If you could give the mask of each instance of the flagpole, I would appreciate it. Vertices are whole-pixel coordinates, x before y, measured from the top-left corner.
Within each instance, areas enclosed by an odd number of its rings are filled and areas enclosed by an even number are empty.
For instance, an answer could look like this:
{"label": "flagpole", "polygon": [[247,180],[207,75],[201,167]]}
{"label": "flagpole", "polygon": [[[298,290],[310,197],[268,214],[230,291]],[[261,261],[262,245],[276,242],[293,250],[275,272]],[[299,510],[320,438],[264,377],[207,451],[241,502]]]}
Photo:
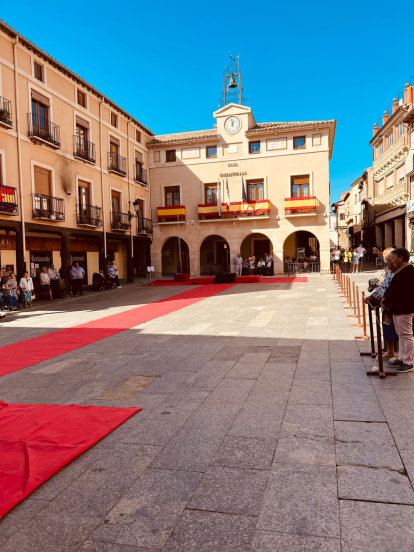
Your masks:
{"label": "flagpole", "polygon": [[180,274],[182,274],[182,262],[181,251],[181,247],[179,233],[179,215],[177,212],[177,225],[178,231],[177,229],[178,239],[179,259],[180,261]]}

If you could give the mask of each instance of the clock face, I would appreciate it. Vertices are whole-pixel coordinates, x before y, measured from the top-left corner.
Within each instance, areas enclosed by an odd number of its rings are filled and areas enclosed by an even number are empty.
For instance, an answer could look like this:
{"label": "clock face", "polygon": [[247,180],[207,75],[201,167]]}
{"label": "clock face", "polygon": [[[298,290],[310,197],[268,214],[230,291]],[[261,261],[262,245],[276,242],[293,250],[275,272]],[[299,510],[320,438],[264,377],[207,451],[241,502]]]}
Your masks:
{"label": "clock face", "polygon": [[240,129],[241,125],[241,123],[239,119],[235,116],[231,116],[226,119],[224,126],[226,131],[231,134],[236,132]]}

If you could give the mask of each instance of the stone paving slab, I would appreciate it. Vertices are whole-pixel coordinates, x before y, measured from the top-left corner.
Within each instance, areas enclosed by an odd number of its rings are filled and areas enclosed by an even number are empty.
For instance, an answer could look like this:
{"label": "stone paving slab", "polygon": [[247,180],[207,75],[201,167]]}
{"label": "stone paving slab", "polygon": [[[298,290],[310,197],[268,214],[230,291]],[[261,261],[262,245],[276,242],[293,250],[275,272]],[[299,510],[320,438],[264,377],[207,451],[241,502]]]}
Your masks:
{"label": "stone paving slab", "polygon": [[287,551],[292,552],[341,552],[340,541],[336,539],[320,537],[316,537],[305,535],[297,535],[265,531],[257,531],[254,540],[251,552],[283,552]]}
{"label": "stone paving slab", "polygon": [[265,470],[270,469],[277,442],[276,439],[255,438],[247,437],[234,436],[228,435],[223,441],[212,461],[212,465],[217,466],[240,468],[247,468],[259,470]]}

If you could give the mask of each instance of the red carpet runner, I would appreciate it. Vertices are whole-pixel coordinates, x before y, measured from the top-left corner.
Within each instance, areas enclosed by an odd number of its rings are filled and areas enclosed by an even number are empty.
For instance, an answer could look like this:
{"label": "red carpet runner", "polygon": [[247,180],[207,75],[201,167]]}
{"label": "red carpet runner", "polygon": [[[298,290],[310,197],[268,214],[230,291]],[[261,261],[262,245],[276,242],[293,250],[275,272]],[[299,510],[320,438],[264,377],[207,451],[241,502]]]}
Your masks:
{"label": "red carpet runner", "polygon": [[43,336],[18,342],[1,348],[0,376],[2,376],[77,349],[129,329],[136,326],[189,306],[228,289],[235,284],[217,284],[201,286],[162,300],[80,325],[50,333]]}
{"label": "red carpet runner", "polygon": [[77,406],[9,404],[0,401],[0,518],[55,473],[141,409],[137,408],[118,408],[87,406]]}

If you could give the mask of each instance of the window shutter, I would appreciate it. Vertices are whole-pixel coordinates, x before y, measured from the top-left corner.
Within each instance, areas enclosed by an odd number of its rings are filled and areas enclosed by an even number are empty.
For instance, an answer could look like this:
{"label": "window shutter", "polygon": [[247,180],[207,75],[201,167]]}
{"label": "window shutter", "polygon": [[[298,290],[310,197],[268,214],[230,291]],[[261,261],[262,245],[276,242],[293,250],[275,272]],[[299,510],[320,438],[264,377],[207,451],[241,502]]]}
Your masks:
{"label": "window shutter", "polygon": [[135,151],[135,157],[136,161],[140,162],[138,163],[142,163],[144,162],[144,158],[142,153],[141,152]]}
{"label": "window shutter", "polygon": [[76,116],[76,124],[88,129],[90,128],[90,125],[88,121],[78,116]]}
{"label": "window shutter", "polygon": [[35,189],[35,193],[46,195],[50,195],[50,171],[36,166],[34,167]]}
{"label": "window shutter", "polygon": [[50,102],[49,98],[41,94],[34,90],[32,90],[31,93],[32,99],[37,101],[46,106],[50,107]]}
{"label": "window shutter", "polygon": [[292,177],[292,184],[294,185],[305,184],[309,184],[309,177],[308,175],[304,175],[302,176],[298,176]]}
{"label": "window shutter", "polygon": [[398,184],[400,180],[405,177],[405,164],[402,165],[402,166],[397,169],[397,182]]}
{"label": "window shutter", "polygon": [[153,154],[154,158],[154,162],[156,163],[160,162],[160,151],[154,151]]}

